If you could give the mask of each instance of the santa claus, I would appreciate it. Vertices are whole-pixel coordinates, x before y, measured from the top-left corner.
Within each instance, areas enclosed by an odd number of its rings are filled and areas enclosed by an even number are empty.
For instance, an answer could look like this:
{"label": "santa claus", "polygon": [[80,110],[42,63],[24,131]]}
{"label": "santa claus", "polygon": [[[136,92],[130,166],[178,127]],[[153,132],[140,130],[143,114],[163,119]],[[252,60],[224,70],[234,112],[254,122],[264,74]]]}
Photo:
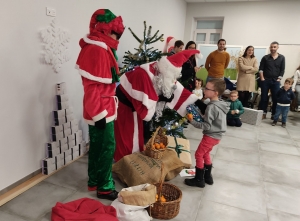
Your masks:
{"label": "santa claus", "polygon": [[190,104],[197,102],[198,105],[202,111],[205,105],[199,101],[197,96],[185,89],[183,87],[177,80],[181,75],[181,68],[183,63],[187,61],[190,56],[201,53],[197,50],[186,50],[168,57],[164,57],[157,61],[141,65],[133,70],[122,75],[119,86],[117,87],[116,94],[119,100],[118,113],[118,117],[115,123],[115,128],[116,150],[114,156],[116,162],[126,155],[139,151],[143,151],[144,147],[144,134],[143,121],[150,121],[158,108],[162,102],[168,102],[166,104],[169,108],[174,109],[182,116],[186,116],[186,107]]}

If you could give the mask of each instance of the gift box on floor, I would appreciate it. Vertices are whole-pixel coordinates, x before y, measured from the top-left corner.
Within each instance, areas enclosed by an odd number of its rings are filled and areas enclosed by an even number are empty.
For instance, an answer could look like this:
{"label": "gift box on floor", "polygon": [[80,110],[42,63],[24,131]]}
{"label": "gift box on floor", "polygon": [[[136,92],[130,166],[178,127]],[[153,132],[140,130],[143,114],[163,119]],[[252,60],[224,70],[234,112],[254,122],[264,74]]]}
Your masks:
{"label": "gift box on floor", "polygon": [[47,156],[50,158],[52,158],[57,155],[61,153],[60,148],[60,146],[58,142],[50,142],[52,143],[47,143]]}
{"label": "gift box on floor", "polygon": [[72,150],[70,149],[66,151],[65,150],[64,155],[65,165],[72,161]]}
{"label": "gift box on floor", "polygon": [[72,158],[73,160],[79,157],[79,145],[75,146],[71,148],[72,152]]}
{"label": "gift box on floor", "polygon": [[168,138],[168,149],[175,151],[180,160],[183,162],[185,168],[190,168],[192,164],[192,160],[190,152],[190,144],[189,140],[181,138],[177,138],[176,136],[176,141],[173,136],[167,136]]}
{"label": "gift box on floor", "polygon": [[61,95],[66,93],[66,84],[67,83],[63,82],[56,85],[56,93],[57,95]]}
{"label": "gift box on floor", "polygon": [[64,154],[60,154],[56,156],[55,155],[56,167],[57,170],[64,166]]}
{"label": "gift box on floor", "polygon": [[244,108],[244,112],[240,117],[242,122],[245,123],[253,125],[260,125],[260,124],[262,120],[263,111],[261,110],[257,110],[248,108]]}
{"label": "gift box on floor", "polygon": [[66,116],[66,111],[64,110],[55,110],[57,111],[53,111],[53,114],[54,118],[62,118]]}
{"label": "gift box on floor", "polygon": [[79,143],[79,152],[80,156],[84,155],[87,151],[87,147],[85,146],[87,146],[85,141],[81,141],[83,142]]}
{"label": "gift box on floor", "polygon": [[42,162],[42,170],[43,174],[48,175],[50,174],[56,170],[56,167],[55,158],[45,158],[47,159],[43,159]]}

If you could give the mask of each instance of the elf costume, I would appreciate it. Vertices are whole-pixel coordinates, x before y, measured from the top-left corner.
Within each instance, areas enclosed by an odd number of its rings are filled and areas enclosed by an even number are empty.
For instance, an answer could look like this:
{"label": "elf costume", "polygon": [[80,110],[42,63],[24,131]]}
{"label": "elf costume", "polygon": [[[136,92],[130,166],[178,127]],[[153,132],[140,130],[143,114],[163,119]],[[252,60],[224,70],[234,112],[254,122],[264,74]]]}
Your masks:
{"label": "elf costume", "polygon": [[198,97],[185,89],[183,87],[176,79],[180,77],[182,64],[187,61],[190,56],[200,52],[197,50],[186,50],[171,56],[162,58],[157,62],[148,63],[135,68],[134,70],[126,73],[120,78],[120,84],[117,88],[116,93],[120,101],[118,109],[118,118],[115,123],[115,127],[116,149],[114,159],[117,161],[126,155],[139,151],[143,151],[144,147],[143,126],[143,121],[150,121],[159,108],[161,112],[166,101],[168,107],[177,111],[182,116],[186,116],[186,107],[198,100]]}
{"label": "elf costume", "polygon": [[81,49],[78,59],[76,63],[76,67],[81,75],[84,89],[83,108],[83,117],[89,125],[90,146],[89,150],[88,169],[88,174],[89,178],[88,183],[89,190],[97,190],[97,197],[104,198],[113,199],[117,197],[111,171],[114,152],[115,150],[114,124],[117,114],[118,99],[115,95],[116,82],[119,81],[118,74],[119,72],[116,60],[116,52],[119,41],[115,39],[120,37],[124,30],[123,22],[121,17],[116,17],[109,9],[99,9],[92,15],[90,23],[90,33],[79,41]]}

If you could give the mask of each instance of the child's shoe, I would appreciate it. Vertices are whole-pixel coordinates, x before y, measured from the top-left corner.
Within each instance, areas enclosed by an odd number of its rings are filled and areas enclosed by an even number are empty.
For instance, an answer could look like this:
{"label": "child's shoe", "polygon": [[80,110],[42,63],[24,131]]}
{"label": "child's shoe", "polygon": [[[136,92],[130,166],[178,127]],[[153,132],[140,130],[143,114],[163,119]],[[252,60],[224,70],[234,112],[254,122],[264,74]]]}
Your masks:
{"label": "child's shoe", "polygon": [[276,126],[277,122],[278,121],[273,121],[272,126]]}
{"label": "child's shoe", "polygon": [[205,170],[204,177],[205,183],[209,185],[213,185],[213,178],[211,174],[212,166],[213,165],[205,165]]}
{"label": "child's shoe", "polygon": [[189,186],[193,186],[203,188],[205,187],[204,176],[204,170],[205,170],[204,168],[202,169],[195,167],[196,169],[196,173],[194,178],[190,179],[185,179],[185,184]]}
{"label": "child's shoe", "polygon": [[282,127],[285,128],[286,128],[286,123],[282,123]]}

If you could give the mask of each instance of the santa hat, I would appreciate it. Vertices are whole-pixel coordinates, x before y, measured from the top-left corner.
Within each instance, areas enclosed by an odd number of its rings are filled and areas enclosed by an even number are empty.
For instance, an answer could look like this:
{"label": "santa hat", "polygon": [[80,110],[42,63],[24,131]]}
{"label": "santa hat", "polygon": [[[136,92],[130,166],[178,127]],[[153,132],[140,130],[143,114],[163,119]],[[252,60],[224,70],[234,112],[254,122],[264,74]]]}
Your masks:
{"label": "santa hat", "polygon": [[174,47],[174,45],[177,40],[173,37],[169,36],[170,37],[167,37],[165,46],[163,52],[164,53],[169,53]]}
{"label": "santa hat", "polygon": [[93,14],[91,18],[89,28],[91,33],[94,31],[99,31],[104,33],[105,34],[111,34],[112,30],[113,31],[120,36],[117,37],[120,37],[123,33],[125,28],[123,24],[123,21],[121,16],[116,17],[109,9],[97,9]]}

